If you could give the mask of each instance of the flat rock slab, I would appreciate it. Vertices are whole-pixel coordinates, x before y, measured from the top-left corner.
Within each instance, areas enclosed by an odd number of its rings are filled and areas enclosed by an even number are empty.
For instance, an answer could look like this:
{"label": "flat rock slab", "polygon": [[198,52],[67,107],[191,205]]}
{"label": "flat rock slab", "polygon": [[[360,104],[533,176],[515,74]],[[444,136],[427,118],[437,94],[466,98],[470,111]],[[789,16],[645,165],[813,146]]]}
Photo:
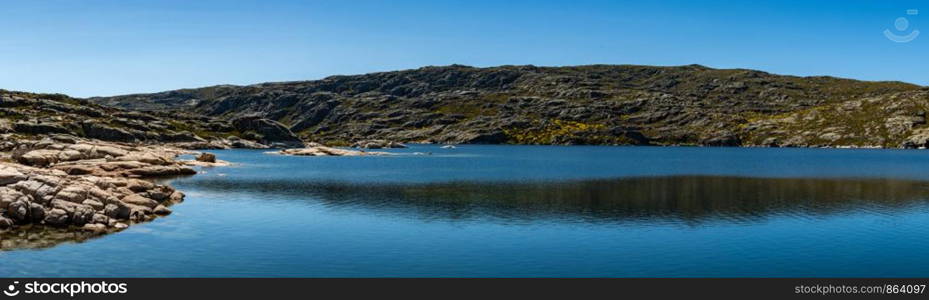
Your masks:
{"label": "flat rock slab", "polygon": [[375,152],[352,150],[321,146],[293,149],[286,149],[279,151],[269,153],[296,156],[382,156],[391,155],[391,153],[383,152]]}

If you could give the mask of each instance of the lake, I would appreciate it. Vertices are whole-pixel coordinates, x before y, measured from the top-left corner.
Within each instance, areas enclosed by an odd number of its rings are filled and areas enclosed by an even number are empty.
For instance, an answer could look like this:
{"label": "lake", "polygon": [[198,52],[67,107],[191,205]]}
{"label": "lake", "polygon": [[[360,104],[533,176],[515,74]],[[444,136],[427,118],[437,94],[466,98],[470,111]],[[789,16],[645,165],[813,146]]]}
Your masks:
{"label": "lake", "polygon": [[489,146],[467,145],[448,150],[432,145],[414,145],[407,149],[386,150],[398,155],[381,157],[286,157],[255,150],[211,151],[234,166],[202,169],[199,175],[165,181],[187,194],[186,202],[172,207],[172,215],[107,236],[45,248],[0,252],[0,276],[15,277],[151,276],[242,277],[702,277],[925,277],[929,266],[929,152],[913,150],[551,146]]}

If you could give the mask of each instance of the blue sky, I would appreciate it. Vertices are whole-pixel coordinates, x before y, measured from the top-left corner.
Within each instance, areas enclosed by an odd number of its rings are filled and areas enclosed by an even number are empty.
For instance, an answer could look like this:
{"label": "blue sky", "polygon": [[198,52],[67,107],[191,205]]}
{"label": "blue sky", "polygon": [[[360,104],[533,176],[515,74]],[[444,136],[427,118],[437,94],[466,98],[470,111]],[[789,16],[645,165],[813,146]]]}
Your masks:
{"label": "blue sky", "polygon": [[[887,28],[902,36],[916,30],[929,31],[929,1],[655,1],[480,1],[363,1],[153,1],[125,0],[43,1],[3,1],[0,30],[0,88],[38,92],[59,92],[81,97],[158,91],[221,84],[248,84],[272,81],[317,79],[336,74],[353,74],[459,63],[474,66],[525,64],[550,66],[592,64],[682,65],[695,63],[720,68],[749,68],[791,75],[828,75],[869,80],[897,80],[929,85],[929,32],[906,44],[889,41],[882,32]],[[903,16],[910,22],[906,31],[896,31],[894,20]],[[919,9],[919,15],[907,15],[907,9]]]}

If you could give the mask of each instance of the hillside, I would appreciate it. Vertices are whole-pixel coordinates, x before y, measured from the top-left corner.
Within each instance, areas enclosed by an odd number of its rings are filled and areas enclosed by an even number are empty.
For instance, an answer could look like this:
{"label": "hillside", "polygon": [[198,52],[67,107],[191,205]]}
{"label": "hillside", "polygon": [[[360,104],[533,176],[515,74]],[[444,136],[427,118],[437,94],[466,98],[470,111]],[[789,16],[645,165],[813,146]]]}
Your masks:
{"label": "hillside", "polygon": [[303,144],[285,128],[271,121],[253,118],[243,118],[227,120],[175,112],[137,112],[102,106],[87,101],[58,94],[38,94],[0,90],[0,153],[8,150],[19,141],[27,139],[40,139],[51,136],[70,136],[103,141],[138,144],[175,144],[192,148],[225,148],[229,147],[252,148],[263,148],[279,143],[295,146]]}
{"label": "hillside", "polygon": [[127,109],[161,112],[182,111],[223,119],[258,116],[281,122],[306,140],[342,145],[365,139],[384,139],[405,142],[553,144],[629,144],[739,146],[845,146],[918,147],[926,145],[925,112],[929,105],[929,92],[925,87],[899,82],[870,82],[828,77],[806,77],[786,76],[745,69],[715,69],[697,65],[666,67],[622,65],[599,65],[563,67],[508,66],[481,68],[454,65],[348,76],[334,76],[314,81],[269,83],[246,86],[219,86],[145,94],[87,99],[95,103]]}

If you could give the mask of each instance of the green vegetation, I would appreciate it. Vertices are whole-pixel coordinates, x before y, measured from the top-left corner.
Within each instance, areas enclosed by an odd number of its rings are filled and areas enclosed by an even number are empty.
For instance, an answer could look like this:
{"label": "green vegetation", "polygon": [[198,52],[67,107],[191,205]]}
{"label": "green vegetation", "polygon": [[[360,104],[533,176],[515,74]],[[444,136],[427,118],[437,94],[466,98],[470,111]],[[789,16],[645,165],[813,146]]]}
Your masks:
{"label": "green vegetation", "polygon": [[522,128],[504,129],[504,133],[509,137],[511,143],[520,144],[556,144],[558,139],[562,139],[576,137],[581,137],[593,141],[594,144],[611,144],[607,142],[616,138],[603,132],[606,126],[602,124],[592,124],[570,121],[556,120],[537,121],[529,128]]}

